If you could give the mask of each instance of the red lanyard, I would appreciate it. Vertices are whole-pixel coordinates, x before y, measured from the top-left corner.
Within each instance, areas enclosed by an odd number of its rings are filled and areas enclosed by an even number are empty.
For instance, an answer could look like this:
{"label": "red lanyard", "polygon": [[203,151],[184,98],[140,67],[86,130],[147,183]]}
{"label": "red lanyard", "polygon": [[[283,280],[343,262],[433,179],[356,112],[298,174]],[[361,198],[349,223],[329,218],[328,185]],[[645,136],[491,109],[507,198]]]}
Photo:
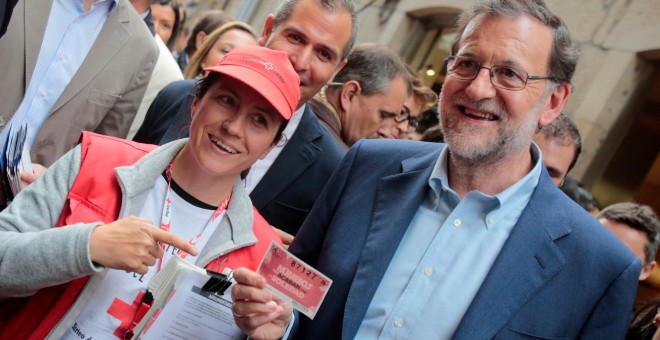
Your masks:
{"label": "red lanyard", "polygon": [[[160,229],[169,232],[171,225],[173,210],[171,195],[171,182],[173,167],[173,161],[166,167],[166,174],[168,186],[167,189],[162,212]],[[213,224],[220,215],[225,211],[232,196],[232,191],[229,194],[212,214],[209,220],[201,231],[188,242],[195,247],[199,240],[203,235],[212,233],[217,228],[217,224]],[[180,250],[176,253],[184,260],[189,254],[184,251]],[[159,272],[162,267],[163,258],[159,262]],[[164,251],[167,245],[161,245]],[[211,227],[208,225],[214,225]]]}

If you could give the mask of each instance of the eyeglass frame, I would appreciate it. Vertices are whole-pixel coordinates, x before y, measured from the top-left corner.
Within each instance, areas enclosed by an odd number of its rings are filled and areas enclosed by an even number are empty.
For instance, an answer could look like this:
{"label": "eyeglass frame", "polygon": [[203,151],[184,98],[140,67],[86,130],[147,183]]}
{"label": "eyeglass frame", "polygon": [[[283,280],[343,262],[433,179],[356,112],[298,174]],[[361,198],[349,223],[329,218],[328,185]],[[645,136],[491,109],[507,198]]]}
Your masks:
{"label": "eyeglass frame", "polygon": [[[479,74],[482,69],[487,69],[489,72],[489,78],[492,85],[493,86],[501,89],[513,91],[519,91],[525,89],[526,86],[529,80],[547,80],[552,81],[558,83],[559,81],[557,78],[548,76],[530,76],[528,72],[523,69],[511,66],[503,65],[493,65],[490,67],[486,67],[477,61],[471,58],[460,56],[453,55],[443,59],[447,67],[447,74],[452,77],[459,80],[467,80],[471,81],[475,79]],[[526,79],[524,79],[523,86],[520,88],[510,88],[494,83],[495,74],[491,68],[506,68],[514,70],[519,71],[526,75]],[[471,78],[463,77],[459,77],[452,73],[450,73],[450,68],[449,64],[454,62],[458,58],[469,60],[475,63],[478,67],[473,77]]]}
{"label": "eyeglass frame", "polygon": [[394,121],[398,124],[403,123],[401,122],[407,121],[408,126],[408,130],[414,130],[419,126],[419,122],[417,118],[412,116],[409,112],[406,112],[406,110],[402,109],[399,115],[393,117]]}

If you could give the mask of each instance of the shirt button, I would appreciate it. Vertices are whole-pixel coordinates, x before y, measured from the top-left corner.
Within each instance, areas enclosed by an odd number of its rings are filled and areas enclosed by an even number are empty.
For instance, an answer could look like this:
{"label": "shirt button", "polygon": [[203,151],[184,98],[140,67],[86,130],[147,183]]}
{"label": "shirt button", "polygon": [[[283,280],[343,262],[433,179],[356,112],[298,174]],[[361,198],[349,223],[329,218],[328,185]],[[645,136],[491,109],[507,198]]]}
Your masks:
{"label": "shirt button", "polygon": [[41,90],[40,93],[40,94],[42,97],[46,97],[47,96],[47,92],[45,90]]}
{"label": "shirt button", "polygon": [[82,19],[78,18],[76,19],[76,23],[80,24],[81,20]]}
{"label": "shirt button", "polygon": [[494,224],[495,220],[493,217],[490,217],[488,220],[488,224]]}
{"label": "shirt button", "polygon": [[424,270],[424,274],[428,276],[432,275],[433,271],[433,268],[431,267],[425,267]]}
{"label": "shirt button", "polygon": [[64,60],[64,55],[65,54],[61,53],[59,55],[59,60]]}
{"label": "shirt button", "polygon": [[456,227],[460,227],[461,223],[462,223],[460,219],[456,219],[453,221],[453,225]]}
{"label": "shirt button", "polygon": [[404,324],[404,320],[402,319],[396,319],[394,322],[395,327],[400,328],[401,326],[402,328]]}

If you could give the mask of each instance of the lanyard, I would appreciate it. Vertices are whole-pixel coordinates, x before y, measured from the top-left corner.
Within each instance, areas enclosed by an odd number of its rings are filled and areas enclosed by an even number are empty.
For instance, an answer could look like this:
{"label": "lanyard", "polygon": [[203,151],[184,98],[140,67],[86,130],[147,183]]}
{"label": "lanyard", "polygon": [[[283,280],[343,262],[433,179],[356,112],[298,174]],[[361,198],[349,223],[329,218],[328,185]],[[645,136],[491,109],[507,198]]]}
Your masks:
{"label": "lanyard", "polygon": [[[173,206],[171,196],[172,189],[171,188],[171,182],[173,167],[173,161],[166,167],[166,175],[168,184],[162,212],[160,228],[164,231],[169,232],[171,225],[173,210]],[[203,236],[205,237],[214,232],[217,227],[218,223],[214,223],[218,218],[225,211],[233,193],[231,191],[228,196],[224,199],[218,207],[213,213],[203,229],[188,242],[195,247],[199,239]],[[189,253],[178,249],[177,255],[178,255],[185,260]],[[159,260],[159,272],[162,267],[164,256]],[[166,245],[162,244],[161,246],[165,251]]]}
{"label": "lanyard", "polygon": [[[173,161],[168,164],[166,171],[166,175],[168,184],[161,217],[161,222],[160,229],[168,232],[170,231],[173,209],[171,194],[171,183],[173,167]],[[220,222],[214,223],[218,218],[226,209],[231,198],[232,192],[227,196],[213,213],[203,229],[188,242],[195,247],[201,236],[205,237],[214,232]],[[153,300],[152,293],[147,290],[138,308],[128,329],[124,335],[124,339],[129,339],[133,337],[133,331],[135,327],[141,320],[151,307]],[[227,254],[223,261],[219,262],[220,258],[216,258],[215,263],[217,267],[221,266],[227,260],[229,255]],[[176,254],[185,260],[189,253],[180,250]],[[162,270],[162,265],[165,254],[159,261],[158,271]],[[161,247],[165,250],[166,245],[162,243]]]}

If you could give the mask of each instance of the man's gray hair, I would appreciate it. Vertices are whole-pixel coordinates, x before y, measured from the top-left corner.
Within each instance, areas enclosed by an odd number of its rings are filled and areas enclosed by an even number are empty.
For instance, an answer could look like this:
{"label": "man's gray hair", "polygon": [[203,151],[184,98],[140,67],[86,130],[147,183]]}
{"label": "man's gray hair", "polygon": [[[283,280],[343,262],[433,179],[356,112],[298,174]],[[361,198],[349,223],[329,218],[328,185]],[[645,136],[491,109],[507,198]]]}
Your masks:
{"label": "man's gray hair", "polygon": [[452,54],[455,55],[459,48],[460,41],[468,24],[477,17],[483,15],[495,17],[501,17],[516,18],[527,15],[537,19],[546,26],[552,29],[554,34],[553,45],[549,65],[549,73],[547,76],[558,82],[570,83],[576,67],[579,56],[579,52],[569,35],[568,29],[563,20],[550,11],[543,0],[482,0],[477,2],[463,12],[459,18],[457,24],[458,33],[455,38],[452,45]]}
{"label": "man's gray hair", "polygon": [[[324,8],[330,12],[336,11],[340,9],[345,9],[350,14],[351,20],[351,38],[344,48],[342,52],[341,60],[346,59],[356,41],[358,32],[357,14],[352,0],[307,0],[310,1],[316,1]],[[287,0],[278,8],[274,18],[274,25],[273,29],[276,29],[281,24],[290,18],[296,6],[301,0]]]}
{"label": "man's gray hair", "polygon": [[408,70],[405,61],[395,52],[389,48],[383,45],[372,43],[364,43],[356,46],[348,56],[346,65],[339,72],[334,79],[334,83],[341,84],[352,80],[356,81],[360,84],[361,92],[367,96],[387,91],[392,80],[397,77],[401,77],[407,82],[407,91],[408,95],[412,95],[412,84]]}

